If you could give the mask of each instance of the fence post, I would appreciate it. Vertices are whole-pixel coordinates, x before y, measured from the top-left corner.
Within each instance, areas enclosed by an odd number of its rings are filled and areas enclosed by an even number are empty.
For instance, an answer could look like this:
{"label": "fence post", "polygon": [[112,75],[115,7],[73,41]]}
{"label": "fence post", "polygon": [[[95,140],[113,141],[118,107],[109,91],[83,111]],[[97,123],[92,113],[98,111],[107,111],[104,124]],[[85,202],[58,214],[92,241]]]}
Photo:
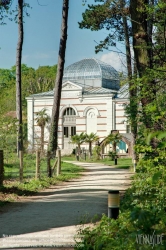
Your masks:
{"label": "fence post", "polygon": [[0,150],[0,185],[3,185],[4,175],[4,165],[3,154],[3,150]]}
{"label": "fence post", "polygon": [[23,151],[19,151],[20,167],[20,182],[24,181],[23,180]]}
{"label": "fence post", "polygon": [[36,153],[36,174],[35,178],[38,179],[40,178],[40,152],[37,148]]}
{"label": "fence post", "polygon": [[61,151],[59,148],[57,151],[58,156],[57,169],[57,177],[61,172]]}

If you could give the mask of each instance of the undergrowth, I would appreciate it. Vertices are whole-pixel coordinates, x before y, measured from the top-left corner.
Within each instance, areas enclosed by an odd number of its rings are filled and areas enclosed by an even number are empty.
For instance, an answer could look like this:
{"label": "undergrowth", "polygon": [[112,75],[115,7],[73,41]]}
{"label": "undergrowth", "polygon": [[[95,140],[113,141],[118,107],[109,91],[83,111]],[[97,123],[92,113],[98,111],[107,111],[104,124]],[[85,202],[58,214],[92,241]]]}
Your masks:
{"label": "undergrowth", "polygon": [[[141,151],[144,152],[143,158],[140,160],[130,188],[126,191],[125,195],[120,204],[120,213],[117,220],[107,218],[104,214],[100,222],[92,227],[82,228],[79,229],[76,239],[76,244],[75,249],[80,250],[132,250],[136,249],[141,250],[151,249],[162,250],[166,249],[166,170],[165,166],[166,160],[165,144],[161,143],[155,152],[148,143],[143,148],[141,145]],[[139,145],[137,149],[139,152]]]}

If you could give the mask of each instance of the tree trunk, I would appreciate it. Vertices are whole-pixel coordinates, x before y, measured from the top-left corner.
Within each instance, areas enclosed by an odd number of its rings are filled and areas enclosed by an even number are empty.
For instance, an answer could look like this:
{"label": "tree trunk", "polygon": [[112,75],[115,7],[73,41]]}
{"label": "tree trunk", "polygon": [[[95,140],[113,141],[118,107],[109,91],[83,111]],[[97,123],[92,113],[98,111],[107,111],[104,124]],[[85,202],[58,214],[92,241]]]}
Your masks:
{"label": "tree trunk", "polygon": [[78,144],[78,154],[80,157],[81,153],[81,144]]}
{"label": "tree trunk", "polygon": [[112,142],[113,150],[114,153],[116,153],[116,142],[114,142],[116,141]]}
{"label": "tree trunk", "polygon": [[128,77],[129,87],[130,108],[131,127],[132,139],[132,157],[133,161],[136,160],[137,157],[135,152],[134,149],[135,144],[137,136],[137,119],[136,121],[137,115],[137,87],[136,87],[134,82],[132,79],[132,69],[131,54],[129,37],[127,20],[126,16],[123,12],[123,10],[125,7],[125,1],[123,0],[121,0],[121,5],[123,21],[123,25],[125,37],[126,56],[127,68]]}
{"label": "tree trunk", "polygon": [[[148,4],[148,0],[133,0],[130,7],[131,9],[132,30],[133,36],[133,46],[136,62],[137,69],[140,77],[146,76],[147,70],[148,69],[152,69],[153,65],[152,64],[152,38],[150,34],[151,34],[152,28],[150,23],[149,25],[148,17],[145,6],[146,5]],[[142,86],[140,88],[141,99],[144,122],[146,128],[150,128],[152,127],[152,123],[151,118],[146,111],[146,106],[154,100],[155,96],[155,83],[154,81],[146,80],[146,82],[143,82]]]}
{"label": "tree trunk", "polygon": [[57,74],[55,84],[54,98],[53,105],[52,115],[51,124],[51,128],[49,140],[49,148],[48,148],[51,152],[52,154],[56,155],[56,152],[58,144],[58,128],[59,112],[60,102],[61,96],[62,82],[64,67],[65,59],[65,55],[67,36],[67,28],[68,14],[69,4],[69,0],[63,0],[62,16],[61,33],[60,44],[58,61]]}
{"label": "tree trunk", "polygon": [[92,142],[89,142],[89,152],[91,158],[92,155]]}
{"label": "tree trunk", "polygon": [[[20,158],[21,157],[22,158],[23,156],[23,154],[19,152],[22,151],[23,151],[23,137],[22,110],[22,102],[21,79],[21,63],[22,55],[23,37],[23,0],[18,0],[18,41],[17,45],[16,62],[16,110],[18,122],[18,126],[17,145],[17,150]],[[23,159],[21,159],[20,160],[20,180],[24,179],[23,178]]]}
{"label": "tree trunk", "polygon": [[46,126],[42,126],[40,127],[41,129],[41,154],[43,157],[44,147],[44,127]]}

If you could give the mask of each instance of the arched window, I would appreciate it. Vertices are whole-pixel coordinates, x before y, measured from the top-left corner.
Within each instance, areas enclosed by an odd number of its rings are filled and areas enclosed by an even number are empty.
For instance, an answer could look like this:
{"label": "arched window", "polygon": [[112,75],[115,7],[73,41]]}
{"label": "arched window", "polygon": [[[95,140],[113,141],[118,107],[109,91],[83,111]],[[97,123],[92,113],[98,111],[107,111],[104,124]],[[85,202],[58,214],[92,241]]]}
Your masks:
{"label": "arched window", "polygon": [[87,115],[86,119],[87,117],[86,121],[87,125],[87,129],[85,130],[87,130],[87,134],[89,134],[93,132],[94,133],[98,132],[97,131],[97,117],[95,109],[90,109],[87,111]]}
{"label": "arched window", "polygon": [[65,116],[69,116],[76,115],[76,113],[74,109],[70,107],[69,107],[67,108],[66,108],[63,115]]}

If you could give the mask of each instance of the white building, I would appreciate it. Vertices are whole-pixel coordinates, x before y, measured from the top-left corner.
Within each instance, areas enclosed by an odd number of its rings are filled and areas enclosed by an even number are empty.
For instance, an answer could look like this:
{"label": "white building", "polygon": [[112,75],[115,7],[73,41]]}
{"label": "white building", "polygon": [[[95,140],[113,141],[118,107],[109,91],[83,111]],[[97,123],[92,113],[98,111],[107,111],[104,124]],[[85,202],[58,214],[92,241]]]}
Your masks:
{"label": "white building", "polygon": [[[126,117],[125,118],[124,104],[128,103],[128,93],[127,84],[120,89],[119,78],[118,72],[111,66],[96,59],[84,59],[67,67],[64,71],[62,91],[60,107],[60,113],[58,131],[58,146],[62,149],[64,153],[70,153],[75,146],[69,143],[71,136],[83,132],[90,134],[92,132],[97,134],[100,138],[100,142],[113,130],[117,130],[124,136],[119,146],[119,152],[124,153],[130,144],[130,132]],[[51,118],[54,90],[43,93],[35,94],[27,97],[28,115],[28,136],[29,146],[32,150],[37,146],[40,136],[40,127],[37,126],[35,119],[36,113],[45,108]],[[48,142],[49,128],[49,123],[45,128],[45,146]]]}

